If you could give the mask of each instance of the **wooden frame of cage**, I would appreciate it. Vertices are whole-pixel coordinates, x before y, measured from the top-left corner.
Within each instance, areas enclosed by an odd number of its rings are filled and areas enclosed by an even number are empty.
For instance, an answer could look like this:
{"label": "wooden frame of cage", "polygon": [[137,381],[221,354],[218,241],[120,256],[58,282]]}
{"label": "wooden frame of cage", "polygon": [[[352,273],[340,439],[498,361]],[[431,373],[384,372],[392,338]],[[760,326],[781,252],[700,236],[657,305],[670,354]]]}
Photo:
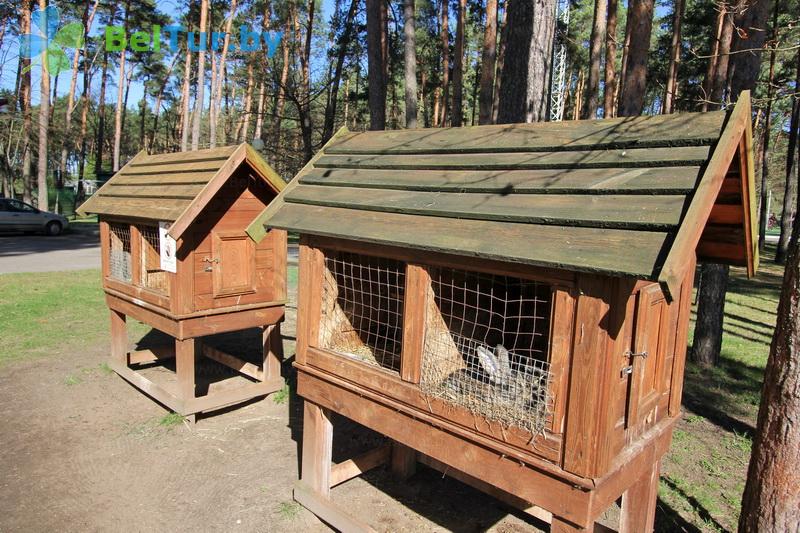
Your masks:
{"label": "wooden frame of cage", "polygon": [[[594,522],[615,500],[622,499],[621,531],[643,531],[652,526],[660,457],[667,451],[679,408],[693,269],[687,269],[679,297],[669,306],[658,284],[525,266],[341,240],[303,235],[301,241],[297,337],[298,394],[305,399],[302,477],[295,490],[295,498],[328,523],[341,530],[370,530],[365,524],[337,508],[329,499],[330,488],[386,461],[401,477],[409,474],[417,461],[445,472],[551,523],[552,531],[586,531],[603,528]],[[425,325],[425,298],[419,297],[429,282],[426,265],[500,274],[548,283],[553,289],[549,363],[558,369],[554,416],[545,433],[533,436],[516,428],[505,428],[467,410],[424,395],[418,387]],[[321,278],[326,267],[323,249],[398,259],[406,264],[405,297],[401,367],[398,374],[339,355],[318,346]],[[593,401],[608,394],[625,395],[617,386],[604,391],[602,382],[613,383],[617,362],[597,363],[585,357],[600,357],[633,342],[633,320],[645,321],[645,310],[635,319],[634,306],[659,305],[658,330],[674,354],[659,353],[656,385],[660,391],[648,400],[657,415],[629,412],[630,427],[616,432],[610,430],[616,422]],[[331,412],[337,412],[387,436],[394,441],[390,454],[384,447],[336,465],[331,463]],[[603,331],[585,331],[575,324],[602,322],[606,316],[623,321],[619,337],[612,339]]]}
{"label": "wooden frame of cage", "polygon": [[[104,217],[100,223],[103,284],[111,317],[111,356],[108,365],[128,382],[170,409],[195,422],[197,413],[211,411],[281,390],[284,384],[280,369],[283,351],[280,325],[284,317],[284,299],[195,311],[192,306],[194,277],[193,254],[178,258],[177,273],[166,273],[167,283],[165,291],[152,290],[142,279],[142,269],[146,259],[142,251],[141,226],[155,227],[152,223],[135,221],[128,218]],[[211,334],[254,328],[262,328],[262,363],[255,365],[230,354],[202,343],[200,337]],[[245,385],[200,396],[196,396],[195,363],[200,355],[228,367],[255,382]],[[111,224],[122,225],[129,227],[131,278],[129,282],[112,277],[110,261]],[[153,327],[174,338],[174,345],[129,352],[126,320],[128,316]],[[175,358],[177,386],[173,388],[152,381],[137,371],[135,366]],[[276,287],[285,284],[285,263],[275,264],[274,283]],[[282,252],[285,258],[285,237]]]}

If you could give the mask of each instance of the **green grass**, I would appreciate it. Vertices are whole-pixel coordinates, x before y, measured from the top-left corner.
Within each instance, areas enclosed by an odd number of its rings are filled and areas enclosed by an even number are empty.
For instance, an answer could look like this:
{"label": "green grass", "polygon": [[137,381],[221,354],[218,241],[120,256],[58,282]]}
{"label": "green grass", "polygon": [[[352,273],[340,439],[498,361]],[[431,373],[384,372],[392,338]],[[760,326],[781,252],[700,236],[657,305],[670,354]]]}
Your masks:
{"label": "green grass", "polygon": [[296,287],[298,279],[298,266],[288,266],[287,271],[287,281],[290,288]]}
{"label": "green grass", "polygon": [[159,419],[158,424],[160,426],[168,428],[173,427],[179,425],[183,422],[184,418],[181,414],[173,412],[165,415]]}
{"label": "green grass", "polygon": [[284,404],[288,399],[290,395],[290,390],[288,384],[284,384],[283,388],[272,395],[272,398],[275,404]]}
{"label": "green grass", "polygon": [[[15,361],[60,353],[92,346],[108,345],[109,325],[109,314],[103,298],[99,270],[83,271],[11,274],[0,275],[0,343],[3,348],[0,352],[0,366]],[[129,333],[140,337],[151,328],[131,320],[129,324]]]}
{"label": "green grass", "polygon": [[299,504],[290,500],[289,502],[282,502],[278,505],[277,512],[278,515],[285,520],[293,520],[300,514],[301,508]]}

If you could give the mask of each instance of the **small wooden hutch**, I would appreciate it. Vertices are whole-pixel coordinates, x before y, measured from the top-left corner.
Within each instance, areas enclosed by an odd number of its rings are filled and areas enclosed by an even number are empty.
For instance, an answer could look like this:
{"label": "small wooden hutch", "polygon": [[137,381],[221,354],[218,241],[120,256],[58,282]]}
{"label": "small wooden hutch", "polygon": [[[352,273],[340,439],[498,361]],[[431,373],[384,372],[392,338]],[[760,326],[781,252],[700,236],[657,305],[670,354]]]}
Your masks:
{"label": "small wooden hutch", "polygon": [[[284,187],[284,182],[247,143],[242,145],[180,153],[150,155],[140,152],[79,209],[84,213],[98,213],[100,221],[103,286],[111,313],[111,367],[126,380],[166,406],[194,421],[194,413],[212,410],[279,390],[284,385],[280,375],[281,338],[279,324],[283,319],[286,296],[287,232],[273,229],[257,244],[245,232],[247,227]],[[263,328],[263,363],[259,366],[200,343],[200,337],[255,327]],[[200,353],[247,376],[248,384],[201,396],[196,395],[195,362]],[[175,338],[174,348],[128,352],[127,315]],[[158,384],[136,371],[138,365],[175,357],[176,372],[173,380]]]}
{"label": "small wooden hutch", "polygon": [[[395,470],[408,472],[418,460],[551,521],[553,531],[591,531],[599,515],[621,497],[621,531],[642,532],[653,528],[660,457],[667,451],[680,409],[695,260],[741,265],[752,275],[757,267],[749,95],[744,93],[733,111],[584,121],[337,134],[248,230],[257,239],[273,227],[301,233],[296,367],[299,393],[305,400],[301,479],[294,498],[339,530],[369,529],[362,520],[337,509],[329,498],[330,488],[390,458]],[[332,410],[400,443],[338,464],[331,464]]]}

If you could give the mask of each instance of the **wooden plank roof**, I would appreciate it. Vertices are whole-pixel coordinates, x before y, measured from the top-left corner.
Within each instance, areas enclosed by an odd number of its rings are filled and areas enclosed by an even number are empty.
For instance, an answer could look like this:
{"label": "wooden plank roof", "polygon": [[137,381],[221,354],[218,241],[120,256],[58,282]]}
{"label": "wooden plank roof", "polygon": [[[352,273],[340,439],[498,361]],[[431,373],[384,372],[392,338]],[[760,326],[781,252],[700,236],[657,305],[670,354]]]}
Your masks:
{"label": "wooden plank roof", "polygon": [[[293,180],[286,189],[247,230],[256,240],[270,227],[353,240],[543,266],[661,281],[668,291],[677,290],[690,254],[701,250],[703,259],[746,265],[752,274],[757,258],[753,244],[752,149],[747,145],[750,125],[750,95],[744,92],[733,112],[693,113],[603,120],[366,132],[340,131]],[[715,224],[725,236],[721,243],[708,229]],[[736,193],[722,197],[723,189]]]}
{"label": "wooden plank roof", "polygon": [[237,169],[244,164],[249,165],[254,175],[259,176],[278,193],[285,187],[284,182],[248,143],[238,145],[185,152],[148,155],[141,151],[119,171],[79,208],[78,212],[148,220],[173,222],[169,232],[175,239],[179,237]]}

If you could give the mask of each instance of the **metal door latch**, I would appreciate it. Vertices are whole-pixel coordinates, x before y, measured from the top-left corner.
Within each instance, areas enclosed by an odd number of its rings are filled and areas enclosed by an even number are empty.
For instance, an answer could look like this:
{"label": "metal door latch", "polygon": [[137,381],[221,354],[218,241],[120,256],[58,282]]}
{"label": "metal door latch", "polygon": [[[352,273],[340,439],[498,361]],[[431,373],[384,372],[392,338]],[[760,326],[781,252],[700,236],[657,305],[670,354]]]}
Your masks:
{"label": "metal door latch", "polygon": [[212,269],[212,265],[215,263],[219,264],[219,259],[217,258],[212,258],[206,257],[201,261],[208,263],[208,264],[204,269],[205,272],[210,272],[214,269]]}
{"label": "metal door latch", "polygon": [[648,357],[648,351],[637,352],[633,352],[629,350],[623,354],[627,357],[642,357],[643,359]]}
{"label": "metal door latch", "polygon": [[633,366],[631,365],[629,366],[624,367],[621,369],[621,373],[622,377],[623,377],[627,375],[632,375],[633,371]]}

